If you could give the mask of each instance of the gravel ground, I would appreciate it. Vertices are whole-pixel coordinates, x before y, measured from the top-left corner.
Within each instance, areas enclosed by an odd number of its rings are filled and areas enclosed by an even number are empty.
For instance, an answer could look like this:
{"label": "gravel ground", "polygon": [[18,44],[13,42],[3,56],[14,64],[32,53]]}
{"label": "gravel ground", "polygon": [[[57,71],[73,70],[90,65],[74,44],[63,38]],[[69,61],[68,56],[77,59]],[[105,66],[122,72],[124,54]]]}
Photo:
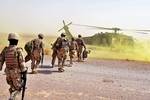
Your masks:
{"label": "gravel ground", "polygon": [[[45,58],[44,66],[39,68],[38,69],[38,74],[28,74],[27,87],[26,91],[25,100],[150,100],[150,64],[146,63],[131,61],[108,60],[89,60],[85,62],[83,62],[77,63],[76,61],[72,67],[65,67],[65,71],[64,73],[60,73],[57,71],[57,67],[51,68],[50,67],[50,60],[46,59]],[[3,71],[1,72],[0,73],[0,100],[8,100],[9,95],[8,90],[8,86],[5,80],[5,76]],[[30,70],[30,63],[27,63],[27,65]]]}

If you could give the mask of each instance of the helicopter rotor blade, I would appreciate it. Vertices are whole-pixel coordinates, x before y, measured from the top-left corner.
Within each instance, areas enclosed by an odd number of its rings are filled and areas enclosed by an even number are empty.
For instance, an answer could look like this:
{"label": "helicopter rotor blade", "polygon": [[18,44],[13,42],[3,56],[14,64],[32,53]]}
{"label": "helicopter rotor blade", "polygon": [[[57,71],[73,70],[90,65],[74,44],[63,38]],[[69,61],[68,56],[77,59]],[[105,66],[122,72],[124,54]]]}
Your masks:
{"label": "helicopter rotor blade", "polygon": [[63,23],[65,27],[65,21],[63,19]]}
{"label": "helicopter rotor blade", "polygon": [[59,32],[64,29],[64,27],[60,29],[57,31]]}
{"label": "helicopter rotor blade", "polygon": [[147,32],[150,32],[149,30],[140,30],[128,29],[121,29],[120,31],[132,32],[142,34],[150,34],[150,33]]}
{"label": "helicopter rotor blade", "polygon": [[72,24],[72,23],[71,21],[70,23],[65,26],[68,26]]}
{"label": "helicopter rotor blade", "polygon": [[77,24],[73,24],[73,25],[86,27],[99,29],[102,30],[111,30],[118,31],[122,31],[135,32],[141,34],[150,34],[150,33],[147,32],[150,32],[150,30],[143,30],[129,29],[123,29],[115,27],[113,28],[109,28],[96,26],[87,25]]}
{"label": "helicopter rotor blade", "polygon": [[142,32],[137,32],[135,33],[144,34],[148,34],[150,33]]}
{"label": "helicopter rotor blade", "polygon": [[108,28],[95,26],[87,25],[77,24],[73,24],[73,25],[86,27],[99,29],[104,30],[114,30],[112,28]]}
{"label": "helicopter rotor blade", "polygon": [[150,30],[135,30],[137,31],[148,32],[150,32]]}

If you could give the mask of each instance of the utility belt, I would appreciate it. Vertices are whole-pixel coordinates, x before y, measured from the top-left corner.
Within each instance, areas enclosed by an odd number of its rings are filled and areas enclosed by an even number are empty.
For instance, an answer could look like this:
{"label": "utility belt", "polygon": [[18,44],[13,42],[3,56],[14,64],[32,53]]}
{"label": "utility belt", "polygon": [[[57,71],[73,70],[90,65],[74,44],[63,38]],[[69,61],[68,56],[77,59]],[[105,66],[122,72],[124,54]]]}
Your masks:
{"label": "utility belt", "polygon": [[19,65],[8,65],[10,66],[6,65],[6,69],[13,70],[15,70],[19,68],[20,67],[15,67]]}
{"label": "utility belt", "polygon": [[21,73],[21,70],[18,68],[6,67],[5,70],[6,75],[7,74],[12,73]]}

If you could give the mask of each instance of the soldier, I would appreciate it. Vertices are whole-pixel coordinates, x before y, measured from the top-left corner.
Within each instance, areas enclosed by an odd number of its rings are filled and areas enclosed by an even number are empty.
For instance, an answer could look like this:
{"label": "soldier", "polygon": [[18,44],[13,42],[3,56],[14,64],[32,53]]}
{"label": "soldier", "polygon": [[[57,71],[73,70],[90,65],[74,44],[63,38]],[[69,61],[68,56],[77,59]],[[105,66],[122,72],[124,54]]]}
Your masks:
{"label": "soldier", "polygon": [[86,49],[86,47],[81,35],[78,35],[78,39],[77,37],[76,41],[78,45],[78,48],[77,53],[78,61],[82,61],[81,57],[82,58],[82,56],[81,56],[83,51],[83,46],[85,51]]}
{"label": "soldier", "polygon": [[69,50],[70,62],[70,67],[71,67],[73,63],[72,60],[73,59],[75,55],[75,51],[78,50],[78,45],[74,38],[72,38],[69,45]]}
{"label": "soldier", "polygon": [[43,60],[42,57],[43,55],[44,57],[44,45],[42,39],[43,41],[44,35],[42,34],[38,34],[38,38],[33,40],[32,41],[32,48],[31,53],[32,57],[31,55],[31,62],[32,60],[31,65],[32,73],[37,73],[37,70],[36,69],[39,65],[41,60]]}
{"label": "soldier", "polygon": [[9,93],[10,91],[10,99],[8,100],[14,100],[16,95],[20,92],[22,87],[21,76],[21,72],[26,72],[26,69],[24,63],[24,59],[22,53],[22,48],[17,47],[19,37],[15,34],[14,33],[10,33],[8,36],[9,46],[4,48],[1,53],[0,56],[0,69],[1,71],[4,63],[5,61],[6,65],[5,71],[6,75],[6,80],[7,82],[10,86]]}
{"label": "soldier", "polygon": [[53,51],[52,58],[52,67],[54,67],[54,64],[57,56],[58,59],[58,71],[63,72],[64,71],[63,67],[66,59],[67,57],[67,55],[69,44],[68,40],[65,39],[65,35],[66,36],[63,32],[61,35],[61,37],[58,37],[56,41],[54,43],[52,47]]}
{"label": "soldier", "polygon": [[44,60],[42,59],[44,55],[44,45],[42,39],[43,41],[44,35],[42,34],[38,34],[38,38],[37,39],[33,39],[31,42],[31,50],[28,54],[30,55],[25,56],[27,57],[25,58],[30,57],[29,60],[31,59],[31,66],[32,72],[30,73],[34,74],[37,73],[37,70],[36,70],[39,65],[41,60]]}
{"label": "soldier", "polygon": [[62,39],[64,39],[66,35],[63,33],[62,32],[61,37],[58,37],[52,46],[53,53],[52,54],[52,60],[51,63],[53,68],[54,66],[57,55],[57,51],[60,47],[59,46],[61,45],[59,45]]}

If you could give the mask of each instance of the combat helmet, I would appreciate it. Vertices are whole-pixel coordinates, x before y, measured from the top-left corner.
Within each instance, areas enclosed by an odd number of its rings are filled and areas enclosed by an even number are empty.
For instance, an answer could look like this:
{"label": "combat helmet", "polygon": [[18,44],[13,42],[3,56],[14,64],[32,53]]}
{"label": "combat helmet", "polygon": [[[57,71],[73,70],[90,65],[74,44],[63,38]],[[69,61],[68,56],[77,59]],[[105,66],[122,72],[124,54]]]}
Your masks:
{"label": "combat helmet", "polygon": [[44,38],[44,36],[41,32],[39,35],[38,33],[38,37],[42,39]]}
{"label": "combat helmet", "polygon": [[19,38],[18,34],[14,33],[9,33],[8,38],[8,40],[14,39],[15,40],[19,40]]}
{"label": "combat helmet", "polygon": [[65,33],[61,33],[61,37],[65,37],[67,35]]}
{"label": "combat helmet", "polygon": [[82,37],[79,33],[78,37],[81,38]]}

